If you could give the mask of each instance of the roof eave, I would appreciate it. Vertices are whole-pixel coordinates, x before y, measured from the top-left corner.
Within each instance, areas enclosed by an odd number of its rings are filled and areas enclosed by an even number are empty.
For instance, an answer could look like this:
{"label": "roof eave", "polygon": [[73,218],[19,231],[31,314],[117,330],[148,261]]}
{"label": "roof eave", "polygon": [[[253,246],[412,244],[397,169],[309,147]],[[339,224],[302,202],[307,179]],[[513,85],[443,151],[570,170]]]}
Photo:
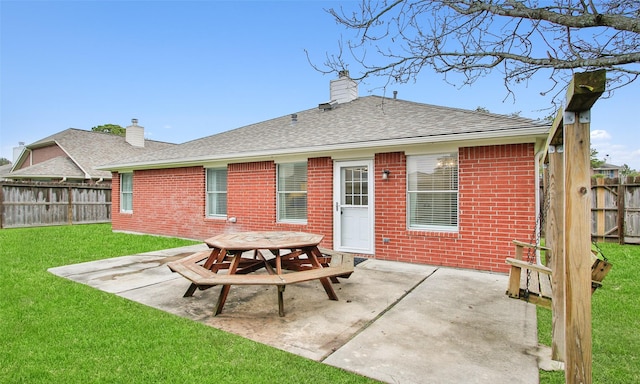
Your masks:
{"label": "roof eave", "polygon": [[[95,167],[99,170],[110,171],[125,171],[151,169],[174,168],[201,165],[206,162],[223,161],[235,162],[239,160],[248,161],[256,161],[277,156],[304,154],[316,156],[341,151],[371,148],[388,148],[430,143],[430,144],[451,142],[472,141],[487,141],[497,139],[516,139],[531,138],[533,142],[536,138],[545,137],[549,130],[549,126],[534,126],[526,128],[514,129],[486,132],[475,132],[434,136],[426,136],[359,142],[355,142],[316,146],[244,152],[238,152],[230,154],[200,156],[188,158],[127,163],[111,164]],[[505,135],[506,131],[510,135]]]}

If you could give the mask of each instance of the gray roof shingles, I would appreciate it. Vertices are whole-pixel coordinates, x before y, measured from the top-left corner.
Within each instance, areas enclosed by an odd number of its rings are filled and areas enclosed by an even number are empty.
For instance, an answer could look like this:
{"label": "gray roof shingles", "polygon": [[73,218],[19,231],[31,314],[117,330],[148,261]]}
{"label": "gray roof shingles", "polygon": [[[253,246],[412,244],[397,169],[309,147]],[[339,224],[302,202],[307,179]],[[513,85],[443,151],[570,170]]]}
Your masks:
{"label": "gray roof shingles", "polygon": [[352,102],[337,105],[331,110],[323,111],[318,108],[297,112],[297,122],[292,122],[291,114],[187,142],[161,151],[147,153],[141,156],[102,166],[101,168],[115,169],[122,165],[168,164],[186,159],[205,159],[209,157],[221,158],[227,155],[231,158],[241,157],[243,153],[266,151],[282,153],[299,148],[319,148],[330,145],[363,143],[398,139],[425,138],[426,143],[430,137],[471,133],[503,133],[508,136],[510,131],[525,128],[538,128],[544,132],[545,125],[530,119],[437,106],[375,96],[360,97]]}
{"label": "gray roof shingles", "polygon": [[75,179],[85,179],[85,174],[70,158],[59,156],[31,166],[23,169],[17,170],[11,173],[12,177],[36,178],[35,177],[41,178],[43,177],[50,178],[61,178],[65,177]]}

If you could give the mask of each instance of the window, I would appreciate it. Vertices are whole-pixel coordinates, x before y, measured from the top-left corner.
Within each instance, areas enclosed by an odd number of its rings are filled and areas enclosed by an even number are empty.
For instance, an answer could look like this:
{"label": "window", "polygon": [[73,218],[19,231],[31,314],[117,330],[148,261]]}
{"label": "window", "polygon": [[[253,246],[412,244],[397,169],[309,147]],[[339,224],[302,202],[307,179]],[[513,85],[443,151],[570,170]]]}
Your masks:
{"label": "window", "polygon": [[211,217],[216,216],[226,216],[227,212],[227,168],[223,169],[207,169],[206,178],[206,193],[207,197],[206,208],[207,216]]}
{"label": "window", "polygon": [[122,212],[129,213],[133,212],[133,206],[132,202],[133,196],[133,173],[124,173],[120,175],[120,211]]}
{"label": "window", "polygon": [[456,152],[443,154],[407,157],[408,191],[408,217],[409,227],[417,229],[452,230],[457,230],[458,222],[458,156]]}
{"label": "window", "polygon": [[277,188],[278,194],[277,201],[278,221],[305,222],[307,218],[307,163],[291,163],[289,164],[279,164],[277,170]]}

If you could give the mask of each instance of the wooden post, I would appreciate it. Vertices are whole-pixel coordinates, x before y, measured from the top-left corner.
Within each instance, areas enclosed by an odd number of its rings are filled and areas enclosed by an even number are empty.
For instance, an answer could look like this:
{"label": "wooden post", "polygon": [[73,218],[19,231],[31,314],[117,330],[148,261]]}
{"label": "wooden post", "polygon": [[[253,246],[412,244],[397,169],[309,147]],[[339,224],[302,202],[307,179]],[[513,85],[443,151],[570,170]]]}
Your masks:
{"label": "wooden post", "polygon": [[565,296],[565,383],[575,383],[592,384],[592,376],[591,301],[591,238],[590,223],[591,219],[590,168],[590,108],[604,91],[606,79],[606,71],[600,70],[575,75],[567,90],[567,104],[563,119],[564,166],[565,164],[564,181],[564,258],[565,274],[564,278]]}
{"label": "wooden post", "polygon": [[620,245],[624,245],[626,243],[625,238],[625,230],[626,232],[625,223],[626,215],[625,200],[626,178],[620,178],[617,191],[618,192],[617,199],[618,213],[617,211],[618,219],[617,223],[618,229],[618,241]]}
{"label": "wooden post", "polygon": [[564,124],[565,162],[565,242],[565,279],[564,283],[566,296],[565,307],[565,332],[566,350],[565,357],[566,367],[565,378],[567,383],[591,383],[591,303],[590,284],[591,280],[590,233],[590,139],[589,123],[579,123],[580,115],[586,115],[590,111],[578,113],[568,111],[565,120],[572,113],[574,122]]}
{"label": "wooden post", "polygon": [[606,192],[607,190],[603,178],[596,178],[596,185],[595,191],[596,205],[595,207],[596,211],[596,232],[595,241],[606,241],[607,230],[606,225],[606,214],[607,210],[606,197]]}
{"label": "wooden post", "polygon": [[548,210],[546,240],[550,246],[552,256],[551,263],[552,275],[551,279],[553,296],[552,305],[552,360],[565,362],[565,288],[564,284],[565,268],[563,257],[565,240],[564,235],[564,169],[563,144],[558,144],[553,147],[554,151],[548,155],[549,163],[546,171],[549,172],[549,206],[554,208]]}
{"label": "wooden post", "polygon": [[68,224],[71,225],[73,224],[73,206],[74,202],[72,197],[73,195],[72,187],[70,185],[67,189],[68,197],[68,205],[67,210],[68,220]]}

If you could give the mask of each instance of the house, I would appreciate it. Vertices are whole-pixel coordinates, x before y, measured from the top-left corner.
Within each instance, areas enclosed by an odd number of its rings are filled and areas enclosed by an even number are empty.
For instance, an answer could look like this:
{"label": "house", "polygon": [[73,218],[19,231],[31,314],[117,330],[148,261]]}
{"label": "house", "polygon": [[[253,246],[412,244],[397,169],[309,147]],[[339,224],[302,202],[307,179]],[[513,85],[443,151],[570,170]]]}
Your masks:
{"label": "house", "polygon": [[14,149],[14,162],[9,173],[4,177],[14,180],[45,181],[83,183],[110,183],[112,174],[108,171],[96,169],[98,165],[138,156],[146,153],[168,148],[176,144],[172,144],[144,139],[144,128],[137,125],[137,120],[133,118],[131,126],[127,127],[125,137],[104,133],[71,128],[59,132],[28,145],[21,144]]}
{"label": "house", "polygon": [[619,173],[622,167],[604,162],[604,163],[597,167],[592,167],[591,172],[591,176],[603,175],[600,177],[611,178],[619,178]]}
{"label": "house", "polygon": [[6,178],[6,174],[7,176],[11,170],[12,166],[12,163],[7,163],[9,164],[0,165],[0,181],[7,180]]}
{"label": "house", "polygon": [[506,272],[505,258],[514,254],[512,239],[530,240],[536,222],[537,154],[543,147],[549,127],[528,119],[424,104],[376,96],[358,97],[357,84],[344,73],[330,83],[330,100],[310,109],[195,140],[160,151],[106,165],[100,169],[113,171],[113,230],[203,239],[229,231],[276,230],[304,231],[324,235],[323,247],[389,260]]}

